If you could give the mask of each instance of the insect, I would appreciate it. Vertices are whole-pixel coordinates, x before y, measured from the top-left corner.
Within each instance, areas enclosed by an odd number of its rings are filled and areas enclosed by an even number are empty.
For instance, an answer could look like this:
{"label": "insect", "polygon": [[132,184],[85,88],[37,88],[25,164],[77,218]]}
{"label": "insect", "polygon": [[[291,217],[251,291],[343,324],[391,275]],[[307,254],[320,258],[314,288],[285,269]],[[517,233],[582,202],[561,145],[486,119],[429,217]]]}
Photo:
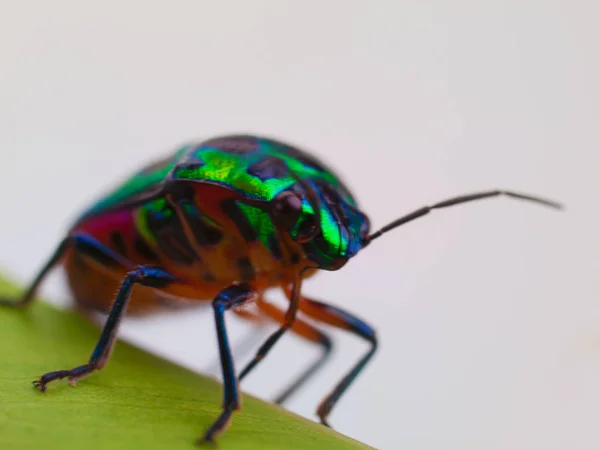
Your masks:
{"label": "insect", "polygon": [[[305,371],[275,400],[282,404],[326,361],[332,347],[330,338],[316,326],[325,324],[351,332],[369,343],[369,349],[324,399],[316,410],[322,424],[328,425],[329,414],[340,398],[375,354],[378,343],[375,330],[362,320],[341,308],[302,295],[302,282],[320,270],[338,270],[360,251],[383,234],[438,209],[476,200],[503,195],[556,208],[561,206],[552,201],[513,192],[496,190],[457,197],[421,208],[371,233],[368,218],[359,208],[352,194],[334,172],[312,155],[280,141],[248,135],[217,137],[201,143],[183,146],[172,155],[141,170],[96,203],[77,220],[21,298],[0,300],[3,305],[25,307],[31,304],[38,288],[51,269],[60,264],[65,268],[70,288],[78,305],[85,310],[98,310],[109,314],[96,346],[87,363],[70,369],[48,372],[33,383],[43,393],[50,382],[66,378],[72,383],[105,366],[115,343],[118,326],[126,311],[132,314],[155,312],[189,303],[212,302],[220,355],[224,390],[222,412],[197,443],[214,442],[215,437],[227,427],[234,411],[240,408],[239,382],[255,368],[284,333],[289,330],[323,348],[322,357]],[[267,339],[247,366],[238,374],[235,369],[224,319],[227,310],[253,321],[268,318],[280,324],[279,329]],[[280,287],[290,301],[286,312],[265,300],[265,290]],[[254,311],[240,307],[250,303],[257,305]]]}

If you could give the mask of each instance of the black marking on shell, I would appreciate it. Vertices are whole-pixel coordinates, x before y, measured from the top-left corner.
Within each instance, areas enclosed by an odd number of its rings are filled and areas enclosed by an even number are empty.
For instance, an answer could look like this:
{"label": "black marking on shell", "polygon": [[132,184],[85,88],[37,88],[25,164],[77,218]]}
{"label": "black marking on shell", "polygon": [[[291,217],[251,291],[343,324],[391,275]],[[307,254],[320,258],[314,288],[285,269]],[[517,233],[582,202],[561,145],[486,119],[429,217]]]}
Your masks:
{"label": "black marking on shell", "polygon": [[[178,180],[177,174],[182,170],[189,171],[195,171],[205,166],[205,162],[197,155],[197,150],[201,148],[201,145],[197,145],[186,152],[182,157],[175,161],[174,166],[167,178],[169,181]],[[190,190],[188,185],[184,183],[173,183],[169,185],[169,194],[177,194],[177,192],[186,192]]]}
{"label": "black marking on shell", "polygon": [[320,181],[315,183],[318,189],[321,198],[327,206],[334,217],[336,223],[345,227],[349,225],[350,221],[345,209],[345,205],[340,196],[339,192],[329,184]]}
{"label": "black marking on shell", "polygon": [[196,158],[194,159],[188,160],[180,162],[181,163],[176,164],[175,168],[173,172],[175,173],[181,170],[196,170],[205,166],[204,162]]}
{"label": "black marking on shell", "polygon": [[168,258],[177,263],[185,265],[190,265],[195,261],[199,260],[186,236],[182,223],[177,214],[171,209],[171,215],[147,213],[147,222],[149,230],[154,235],[161,252],[163,252]]}
{"label": "black marking on shell", "polygon": [[286,177],[289,173],[289,171],[284,161],[274,156],[269,156],[264,158],[264,159],[249,166],[247,171],[249,175],[253,176],[263,181],[270,179],[281,179]]}
{"label": "black marking on shell", "polygon": [[238,228],[243,238],[247,242],[253,242],[257,240],[256,232],[248,220],[245,215],[240,209],[234,200],[227,199],[221,203],[221,208],[229,217],[235,224]]}
{"label": "black marking on shell", "polygon": [[[207,222],[201,215],[201,214],[194,205],[186,200],[179,200],[179,205],[185,220],[188,223],[194,237],[198,244],[199,245],[204,247],[217,245],[223,239],[224,235],[220,229]],[[187,206],[193,208],[196,214],[191,214],[185,207]]]}
{"label": "black marking on shell", "polygon": [[205,222],[202,218],[190,217],[186,217],[190,222],[190,226],[193,234],[195,238],[200,246],[213,246],[218,244],[222,240],[224,235],[222,231],[217,228],[210,225]]}
{"label": "black marking on shell", "polygon": [[217,245],[223,238],[224,234],[220,229],[210,223],[204,218],[194,202],[195,194],[194,190],[187,185],[179,183],[174,185],[170,193],[171,199],[176,206],[183,217],[183,219],[188,225],[198,245],[205,247]]}
{"label": "black marking on shell", "polygon": [[338,188],[342,194],[342,195],[347,196],[355,200],[350,191],[337,174],[323,162],[308,152],[307,152],[284,142],[273,139],[264,139],[275,145],[279,146],[281,150],[293,158],[310,167],[312,167],[322,172],[330,172],[338,180],[339,186]]}

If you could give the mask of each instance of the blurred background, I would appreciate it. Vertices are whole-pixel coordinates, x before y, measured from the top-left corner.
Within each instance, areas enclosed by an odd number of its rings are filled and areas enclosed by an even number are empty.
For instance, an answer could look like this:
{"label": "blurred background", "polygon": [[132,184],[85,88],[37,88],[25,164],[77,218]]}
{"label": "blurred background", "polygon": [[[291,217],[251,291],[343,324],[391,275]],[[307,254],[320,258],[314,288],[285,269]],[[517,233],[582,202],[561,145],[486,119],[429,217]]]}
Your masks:
{"label": "blurred background", "polygon": [[[558,199],[569,207],[562,213],[508,199],[494,199],[441,211],[388,234],[338,272],[321,274],[306,284],[306,293],[349,309],[378,329],[381,351],[333,412],[330,420],[336,429],[380,449],[588,449],[600,446],[597,421],[600,414],[600,251],[598,197],[600,182],[600,83],[598,5],[588,1],[352,1],[306,2],[110,1],[95,3],[58,0],[3,2],[0,18],[0,185],[2,208],[0,227],[0,264],[18,280],[30,280],[80,210],[132,171],[184,142],[232,132],[250,132],[278,137],[304,147],[331,164],[348,183],[376,227],[425,204],[459,194],[494,188],[512,189]],[[216,375],[217,350],[213,324],[204,310],[126,322],[121,337],[193,369]],[[268,400],[319,354],[315,348],[287,335],[242,386],[247,392]],[[290,405],[290,410],[312,419],[319,401],[367,348],[360,340],[332,330],[337,351],[333,360]],[[58,274],[43,291],[64,306],[67,292]],[[232,317],[228,321],[234,341],[246,340],[251,327]],[[238,367],[254,353],[239,355]]]}

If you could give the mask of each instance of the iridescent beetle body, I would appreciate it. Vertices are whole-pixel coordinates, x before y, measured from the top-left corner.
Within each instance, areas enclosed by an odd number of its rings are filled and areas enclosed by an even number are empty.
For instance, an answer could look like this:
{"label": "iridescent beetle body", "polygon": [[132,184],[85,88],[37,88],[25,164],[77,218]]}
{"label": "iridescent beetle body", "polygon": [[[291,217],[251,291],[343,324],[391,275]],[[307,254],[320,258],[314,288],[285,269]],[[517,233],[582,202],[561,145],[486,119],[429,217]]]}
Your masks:
{"label": "iridescent beetle body", "polygon": [[[199,442],[211,441],[229,422],[232,412],[240,407],[238,384],[264,357],[287,329],[323,347],[323,357],[306,370],[276,401],[283,402],[320,367],[330,353],[331,340],[303,317],[346,330],[366,340],[371,347],[318,407],[318,415],[324,425],[332,408],[375,353],[377,341],[374,329],[347,311],[306,297],[301,292],[302,281],[320,269],[336,271],[360,250],[387,231],[424,215],[435,209],[503,194],[512,197],[558,207],[554,202],[506,191],[493,191],[453,198],[415,211],[370,234],[368,217],[359,210],[354,198],[333,171],[312,156],[285,143],[266,138],[241,135],[218,138],[181,148],[175,154],[140,171],[85,212],[71,228],[51,258],[19,301],[0,300],[1,304],[21,307],[30,304],[39,285],[51,268],[60,263],[65,267],[70,287],[80,307],[109,313],[104,329],[88,363],[72,369],[49,372],[33,383],[43,391],[52,380],[68,378],[72,383],[105,365],[109,359],[120,320],[126,310],[131,314],[153,312],[162,309],[212,302],[215,318],[224,385],[223,411]],[[279,329],[262,345],[254,359],[236,376],[223,315],[229,310],[251,320],[270,319],[281,324]],[[282,287],[290,302],[286,312],[263,299],[269,287]],[[254,313],[238,307],[248,303],[257,304]]]}
{"label": "iridescent beetle body", "polygon": [[[96,204],[77,221],[70,232],[89,235],[111,250],[139,265],[156,265],[169,268],[170,273],[186,280],[186,284],[172,284],[158,292],[136,288],[127,310],[132,313],[176,305],[179,299],[212,299],[223,287],[236,282],[248,282],[256,292],[261,293],[268,287],[291,281],[302,268],[316,265],[305,255],[318,253],[319,249],[304,248],[291,237],[297,230],[282,234],[273,225],[267,209],[277,196],[290,190],[302,191],[301,183],[305,180],[316,183],[316,195],[326,196],[330,206],[322,200],[322,215],[327,224],[330,237],[325,245],[331,246],[339,243],[339,259],[324,260],[331,251],[318,258],[321,267],[338,265],[359,249],[355,223],[346,221],[346,228],[340,226],[344,221],[343,214],[348,214],[362,226],[367,221],[356,209],[356,202],[334,174],[317,160],[283,143],[246,136],[236,136],[183,147],[171,157],[142,170]],[[65,266],[75,298],[85,306],[107,311],[112,301],[110,293],[114,293],[125,275],[123,270],[93,276],[97,279],[92,285],[87,276],[89,263],[76,252],[70,252],[66,259]],[[304,194],[302,208],[311,212],[311,205]]]}

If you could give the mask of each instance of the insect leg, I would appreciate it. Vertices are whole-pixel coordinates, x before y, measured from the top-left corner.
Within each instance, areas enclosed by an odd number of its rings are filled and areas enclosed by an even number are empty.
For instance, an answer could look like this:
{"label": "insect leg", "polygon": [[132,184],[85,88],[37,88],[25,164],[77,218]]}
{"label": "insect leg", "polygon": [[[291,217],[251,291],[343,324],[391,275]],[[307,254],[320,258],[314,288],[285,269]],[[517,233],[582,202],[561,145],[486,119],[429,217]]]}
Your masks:
{"label": "insect leg", "polygon": [[[312,376],[321,368],[331,355],[332,349],[332,343],[330,338],[325,334],[304,320],[297,318],[295,322],[289,330],[311,342],[321,345],[323,351],[320,357],[300,374],[292,383],[275,398],[275,403],[282,404],[288,399]],[[259,301],[258,304],[260,311],[279,323],[285,322],[285,312],[278,308],[272,304],[265,301]]]}
{"label": "insect leg", "polygon": [[246,366],[241,372],[239,376],[240,381],[262,360],[273,346],[279,339],[295,322],[300,298],[301,278],[297,277],[292,287],[292,291],[290,297],[290,305],[286,313],[285,320],[278,330],[271,334],[259,349],[256,355]]}
{"label": "insect leg", "polygon": [[107,362],[115,342],[116,333],[121,319],[126,308],[133,287],[137,284],[157,288],[161,288],[178,280],[173,276],[160,268],[140,266],[127,274],[120,288],[100,337],[88,363],[68,370],[62,370],[46,373],[38,380],[34,381],[34,386],[45,392],[47,383],[59,379],[68,378],[72,386],[80,379],[88,375],[95,370],[100,370]]}
{"label": "insect leg", "polygon": [[223,410],[221,414],[206,432],[203,438],[198,441],[198,445],[208,442],[212,443],[216,435],[224,430],[230,421],[233,411],[240,408],[240,403],[238,389],[238,382],[236,376],[224,319],[224,312],[248,302],[257,300],[258,294],[245,284],[230,286],[220,292],[213,301],[213,306],[219,347],[224,385],[224,393]]}
{"label": "insect leg", "polygon": [[19,308],[24,308],[30,305],[34,299],[35,294],[39,286],[51,270],[62,258],[72,243],[73,238],[71,235],[63,239],[50,258],[38,273],[34,280],[22,296],[16,300],[0,298],[0,306],[7,306]]}
{"label": "insect leg", "polygon": [[367,324],[349,313],[338,308],[330,305],[303,297],[300,306],[300,310],[305,314],[319,321],[350,332],[364,339],[369,343],[371,347],[367,353],[354,366],[325,398],[318,407],[317,412],[322,424],[329,426],[327,419],[331,411],[339,399],[367,364],[376,351],[378,344],[375,331]]}
{"label": "insect leg", "polygon": [[107,362],[115,342],[116,333],[122,316],[126,308],[133,287],[137,284],[158,288],[164,287],[171,283],[179,281],[176,277],[159,268],[146,266],[132,268],[131,264],[91,237],[84,234],[75,234],[70,237],[71,243],[76,250],[105,266],[125,269],[132,269],[126,276],[118,292],[98,342],[87,364],[76,367],[72,369],[55,371],[44,374],[40,379],[35,381],[34,385],[44,392],[48,383],[57,379],[68,378],[71,384],[95,370],[101,369]]}
{"label": "insect leg", "polygon": [[[238,308],[231,311],[238,316],[253,323],[253,328],[236,342],[232,344],[232,354],[235,359],[243,357],[257,346],[264,338],[267,319],[253,312],[249,312],[244,309]],[[217,357],[204,371],[208,374],[220,373],[221,368],[220,357]]]}

